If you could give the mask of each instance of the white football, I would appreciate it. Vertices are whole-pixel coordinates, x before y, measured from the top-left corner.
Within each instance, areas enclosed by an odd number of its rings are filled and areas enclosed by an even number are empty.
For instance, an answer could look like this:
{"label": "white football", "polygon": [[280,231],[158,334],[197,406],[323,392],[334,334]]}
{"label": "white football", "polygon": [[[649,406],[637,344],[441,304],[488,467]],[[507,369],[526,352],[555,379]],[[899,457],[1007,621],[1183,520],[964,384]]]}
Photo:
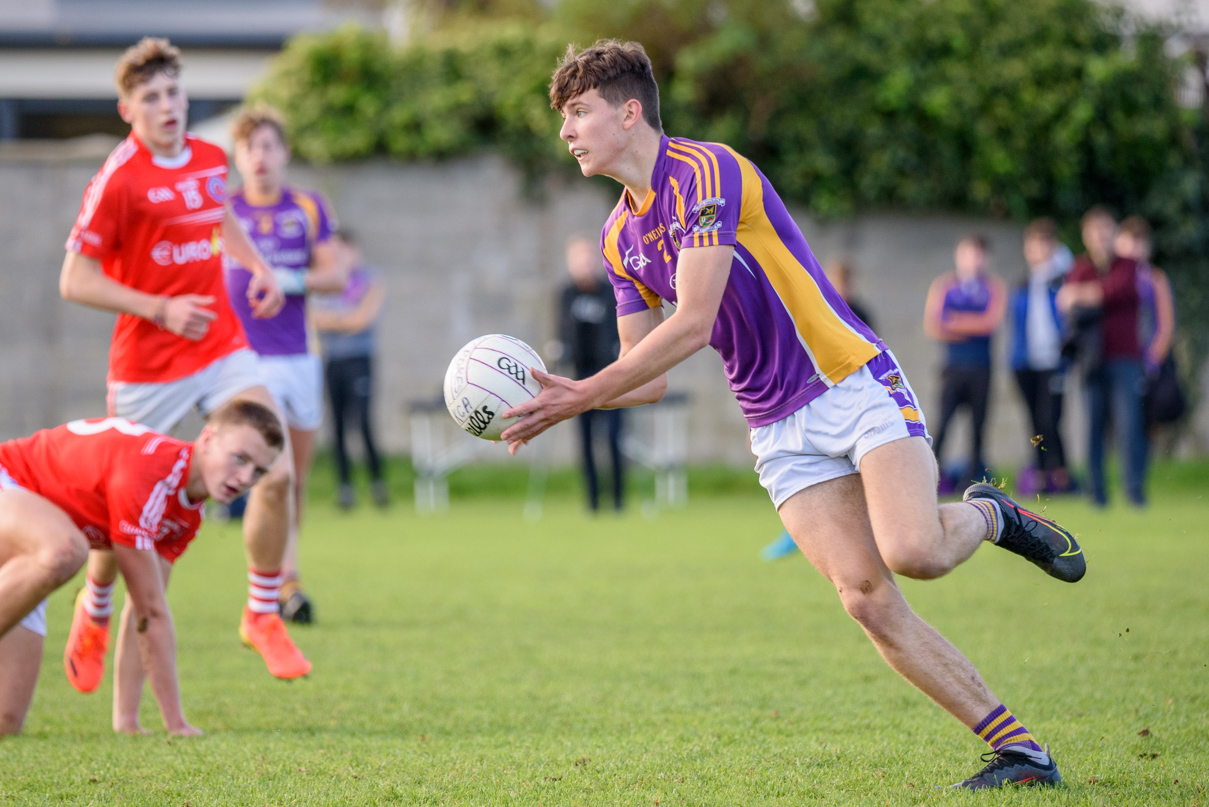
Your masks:
{"label": "white football", "polygon": [[444,400],[451,415],[460,428],[475,436],[490,440],[499,440],[501,435],[517,418],[504,419],[500,416],[505,410],[534,398],[542,389],[541,384],[533,378],[529,368],[535,367],[545,372],[545,367],[539,355],[523,341],[502,334],[491,334],[474,339],[457,353],[448,367],[444,382]]}

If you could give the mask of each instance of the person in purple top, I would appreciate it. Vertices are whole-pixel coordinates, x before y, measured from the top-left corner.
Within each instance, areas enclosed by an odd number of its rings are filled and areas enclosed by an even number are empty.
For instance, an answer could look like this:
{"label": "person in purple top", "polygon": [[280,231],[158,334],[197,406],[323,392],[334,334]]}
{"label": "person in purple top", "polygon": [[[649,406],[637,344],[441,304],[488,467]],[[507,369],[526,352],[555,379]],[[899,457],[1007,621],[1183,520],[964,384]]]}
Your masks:
{"label": "person in purple top", "polygon": [[[988,471],[983,454],[983,441],[992,373],[991,337],[1002,321],[1006,306],[1006,290],[1004,282],[986,269],[989,245],[985,237],[976,234],[963,237],[955,247],[955,270],[938,277],[931,286],[925,306],[924,327],[928,335],[944,343],[945,356],[941,379],[941,415],[935,437],[934,450],[939,463],[950,422],[959,407],[968,407],[971,418],[971,452],[968,464],[957,481],[963,484],[983,479]],[[960,486],[942,477],[942,491]]]}
{"label": "person in purple top", "polygon": [[[538,396],[501,414],[521,418],[501,435],[514,453],[546,428],[590,409],[641,405],[662,398],[668,370],[708,344],[720,353],[729,383],[750,425],[757,470],[785,525],[809,561],[833,582],[847,612],[857,620],[891,666],[991,745],[996,756],[978,775],[961,783],[965,788],[1060,780],[1054,761],[988,689],[969,660],[909,608],[894,580],[895,573],[921,579],[941,577],[970,556],[985,539],[1023,555],[1053,575],[1073,583],[1086,568],[1074,538],[1052,522],[1021,509],[993,485],[973,485],[962,502],[937,506],[937,473],[924,422],[905,376],[877,334],[856,318],[825,277],[799,229],[766,179],[752,163],[725,146],[663,135],[657,85],[642,45],[607,40],[579,52],[570,46],[551,83],[551,105],[564,117],[560,134],[585,175],[607,175],[623,185],[622,196],[602,232],[601,247],[617,299],[620,358],[589,378],[574,380],[532,370],[544,387]],[[663,300],[677,306],[665,319]]]}
{"label": "person in purple top", "polygon": [[314,454],[315,436],[323,417],[322,361],[308,343],[306,293],[342,291],[348,274],[348,256],[330,239],[336,223],[327,203],[319,194],[294,188],[284,182],[290,154],[282,116],[270,107],[255,107],[243,110],[233,123],[234,161],[243,179],[243,187],[229,195],[231,207],[246,232],[267,260],[287,298],[281,312],[272,319],[255,319],[245,298],[251,273],[231,259],[225,265],[225,282],[252,349],[259,355],[261,375],[285,415],[294,452],[295,474],[289,538],[283,564],[284,581],[280,591],[282,617],[302,624],[313,621],[313,605],[299,583],[298,554],[298,530],[309,471]]}

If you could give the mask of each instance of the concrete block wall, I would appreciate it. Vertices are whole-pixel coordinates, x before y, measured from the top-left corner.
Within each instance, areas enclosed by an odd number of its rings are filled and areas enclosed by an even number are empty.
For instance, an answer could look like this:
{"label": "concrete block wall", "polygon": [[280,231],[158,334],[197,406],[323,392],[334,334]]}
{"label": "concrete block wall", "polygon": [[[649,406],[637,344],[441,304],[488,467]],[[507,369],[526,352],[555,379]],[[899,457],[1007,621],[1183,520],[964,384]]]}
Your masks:
{"label": "concrete block wall", "polygon": [[[380,329],[376,415],[386,450],[409,451],[408,401],[439,395],[446,363],[465,342],[486,332],[510,333],[541,349],[555,334],[554,292],[564,280],[563,251],[566,238],[578,232],[596,236],[619,193],[607,183],[564,177],[549,180],[539,201],[523,197],[520,177],[501,159],[489,155],[436,164],[397,164],[381,161],[325,167],[294,166],[291,180],[326,193],[342,222],[358,232],[366,257],[384,271],[388,295]],[[112,316],[61,301],[56,286],[64,245],[86,184],[114,143],[101,139],[59,143],[14,143],[0,147],[0,235],[7,246],[0,267],[0,413],[0,440],[71,419],[104,414],[106,360]],[[936,410],[940,350],[922,331],[922,307],[930,281],[952,266],[952,246],[962,234],[977,229],[991,238],[995,270],[1012,284],[1025,272],[1018,225],[943,215],[916,216],[887,213],[828,223],[796,215],[820,261],[840,252],[852,258],[858,270],[857,292],[870,308],[880,334],[898,356],[927,413]],[[689,460],[750,465],[746,425],[725,383],[719,358],[708,348],[672,371],[671,388],[691,393]],[[998,365],[988,432],[988,456],[993,463],[1018,465],[1029,452],[1025,415],[1006,367],[1007,334],[997,339]],[[1083,456],[1082,403],[1077,394],[1070,396],[1065,431],[1074,457]],[[566,424],[553,430],[547,451],[555,462],[573,462],[575,446],[572,429]],[[1196,415],[1199,446],[1209,445],[1209,413]],[[961,427],[951,442],[954,449],[967,444]],[[181,427],[185,437],[198,427],[193,420]],[[506,461],[503,449],[486,455]]]}

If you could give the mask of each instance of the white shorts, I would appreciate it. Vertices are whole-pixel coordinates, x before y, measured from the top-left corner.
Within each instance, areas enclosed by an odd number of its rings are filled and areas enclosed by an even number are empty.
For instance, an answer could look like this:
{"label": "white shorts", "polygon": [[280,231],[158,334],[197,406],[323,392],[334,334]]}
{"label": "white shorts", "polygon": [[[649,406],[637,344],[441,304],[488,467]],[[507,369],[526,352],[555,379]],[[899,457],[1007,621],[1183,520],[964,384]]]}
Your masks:
{"label": "white shorts", "polygon": [[315,431],[321,426],[323,417],[323,374],[321,358],[315,354],[297,354],[281,356],[259,356],[262,383],[270,390],[290,427],[304,431]]}
{"label": "white shorts", "polygon": [[[43,599],[40,603],[19,622],[17,625],[43,637],[47,634],[46,616],[47,608],[47,600]],[[9,474],[4,467],[0,465],[0,490],[24,489]]]}
{"label": "white shorts", "polygon": [[755,469],[777,508],[794,494],[811,486],[846,475],[858,473],[862,458],[871,450],[885,444],[912,436],[922,436],[931,444],[923,414],[914,393],[892,354],[886,351],[786,418],[768,425],[750,429],[752,450],[757,456]]}
{"label": "white shorts", "polygon": [[250,349],[244,348],[217,359],[195,373],[173,381],[156,383],[109,382],[107,406],[110,416],[123,417],[162,433],[169,433],[195,406],[203,416],[207,416],[216,409],[243,391],[266,384],[261,373],[257,354]]}

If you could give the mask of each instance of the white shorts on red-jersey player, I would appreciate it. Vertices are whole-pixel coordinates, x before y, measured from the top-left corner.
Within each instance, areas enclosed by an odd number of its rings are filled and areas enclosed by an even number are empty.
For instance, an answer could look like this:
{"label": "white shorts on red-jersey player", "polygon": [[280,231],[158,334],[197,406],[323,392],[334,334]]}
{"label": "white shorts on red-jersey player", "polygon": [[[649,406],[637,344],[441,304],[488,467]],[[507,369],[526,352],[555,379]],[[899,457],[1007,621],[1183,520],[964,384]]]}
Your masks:
{"label": "white shorts on red-jersey player", "polygon": [[886,351],[786,418],[768,425],[751,429],[751,447],[757,458],[755,469],[777,508],[794,494],[811,486],[846,475],[858,473],[862,458],[870,451],[882,445],[911,436],[922,436],[931,444],[923,414],[914,393],[892,354]]}
{"label": "white shorts on red-jersey player", "polygon": [[[44,599],[28,614],[18,623],[18,627],[24,628],[45,638],[47,631],[46,622],[47,600]],[[0,491],[6,490],[23,489],[8,473],[3,466],[0,466]]]}
{"label": "white shorts on red-jersey player", "polygon": [[265,383],[260,372],[259,358],[251,349],[243,348],[215,360],[195,373],[173,381],[157,383],[108,382],[107,406],[110,416],[122,417],[145,425],[158,432],[168,433],[195,407],[204,417],[242,392]]}
{"label": "white shorts on red-jersey player", "polygon": [[323,417],[323,374],[321,358],[317,355],[308,353],[289,355],[259,355],[261,383],[268,388],[283,413],[289,427],[303,431],[315,431],[321,426]]}

